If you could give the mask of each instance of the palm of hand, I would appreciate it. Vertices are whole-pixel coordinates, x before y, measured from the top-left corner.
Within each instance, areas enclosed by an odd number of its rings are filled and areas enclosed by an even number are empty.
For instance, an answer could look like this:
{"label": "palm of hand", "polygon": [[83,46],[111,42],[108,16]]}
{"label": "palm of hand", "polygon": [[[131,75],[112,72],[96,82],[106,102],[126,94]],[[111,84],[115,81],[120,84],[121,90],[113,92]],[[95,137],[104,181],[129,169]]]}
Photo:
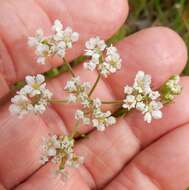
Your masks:
{"label": "palm of hand", "polygon": [[[133,112],[125,118],[119,119],[117,125],[109,128],[103,133],[93,131],[86,127],[82,128],[82,132],[90,132],[89,137],[77,143],[76,151],[85,157],[85,164],[77,170],[70,171],[71,175],[66,184],[58,177],[53,177],[50,172],[54,166],[50,162],[42,167],[39,162],[41,138],[49,133],[71,132],[73,124],[73,106],[62,106],[56,105],[51,107],[41,116],[30,115],[21,120],[11,116],[8,111],[8,103],[0,108],[0,182],[3,189],[29,190],[80,189],[112,189],[121,190],[125,189],[134,190],[163,189],[178,190],[186,188],[189,183],[189,169],[188,165],[189,155],[187,142],[189,134],[188,121],[189,107],[187,99],[189,91],[187,86],[188,78],[183,76],[182,80],[183,92],[173,103],[163,109],[164,116],[162,120],[156,121],[147,127],[139,114]],[[34,74],[46,71],[62,63],[54,61],[46,66],[36,65],[33,53],[27,46],[26,37],[32,35],[40,25],[48,32],[52,20],[57,18],[62,19],[65,25],[70,25],[81,34],[81,40],[66,57],[70,60],[81,54],[80,50],[85,40],[92,36],[99,35],[103,38],[107,38],[119,28],[125,19],[128,8],[125,0],[109,1],[98,0],[94,1],[80,0],[70,1],[54,0],[31,0],[27,1],[11,0],[1,2],[0,13],[0,50],[1,54],[0,71],[0,97],[7,93],[9,84],[21,79],[27,74]],[[158,87],[173,74],[180,74],[187,60],[186,49],[181,39],[171,30],[161,27],[144,30],[127,38],[117,45],[123,59],[123,69],[117,75],[105,81],[101,81],[94,94],[103,99],[119,99],[122,95],[122,89],[125,84],[131,82],[136,72],[141,69],[152,75],[154,88]],[[57,98],[64,96],[63,86],[70,75],[64,74],[48,82],[48,86]],[[96,75],[83,70],[81,65],[74,69],[85,80],[95,81]]]}

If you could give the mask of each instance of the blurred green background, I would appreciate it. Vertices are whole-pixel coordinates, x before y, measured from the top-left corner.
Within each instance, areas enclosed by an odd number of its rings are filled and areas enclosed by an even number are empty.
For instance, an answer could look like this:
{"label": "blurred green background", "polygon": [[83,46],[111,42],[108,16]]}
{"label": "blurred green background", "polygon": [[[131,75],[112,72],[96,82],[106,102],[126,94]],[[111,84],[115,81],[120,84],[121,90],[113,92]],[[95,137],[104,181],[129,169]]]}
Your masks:
{"label": "blurred green background", "polygon": [[[184,40],[188,47],[189,47],[189,1],[187,0],[129,0],[130,12],[129,18],[127,19],[126,23],[120,30],[110,41],[114,42],[124,37],[144,28],[152,26],[166,26],[171,28],[180,34]],[[182,74],[189,75],[189,61]]]}

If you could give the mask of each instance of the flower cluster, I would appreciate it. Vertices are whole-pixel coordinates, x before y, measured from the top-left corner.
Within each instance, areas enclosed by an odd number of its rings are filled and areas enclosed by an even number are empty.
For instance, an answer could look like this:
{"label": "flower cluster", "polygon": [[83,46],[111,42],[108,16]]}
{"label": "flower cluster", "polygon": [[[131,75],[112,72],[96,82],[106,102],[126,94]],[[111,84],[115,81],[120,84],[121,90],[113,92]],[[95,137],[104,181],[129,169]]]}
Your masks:
{"label": "flower cluster", "polygon": [[65,167],[78,167],[83,162],[83,158],[79,156],[75,153],[74,152],[73,147],[74,149],[74,139],[70,136],[58,136],[54,135],[46,139],[44,139],[44,143],[42,147],[42,153],[41,160],[42,164],[44,164],[50,160],[51,160],[52,163],[59,164],[59,172],[65,173]]}
{"label": "flower cluster", "polygon": [[102,40],[98,37],[90,38],[86,43],[85,54],[88,58],[83,67],[91,71],[97,70],[98,76],[94,84],[92,85],[88,82],[82,82],[79,76],[76,76],[71,67],[65,58],[66,48],[72,48],[72,44],[78,40],[79,36],[78,32],[73,32],[70,27],[63,28],[62,23],[56,19],[52,27],[53,35],[45,36],[42,30],[38,30],[35,37],[29,37],[28,42],[29,46],[35,48],[35,52],[37,56],[37,63],[44,64],[47,58],[47,57],[55,55],[63,59],[72,76],[72,78],[66,82],[64,89],[67,95],[64,99],[57,100],[52,98],[52,93],[46,88],[45,77],[39,73],[37,76],[27,76],[25,79],[26,85],[17,92],[15,96],[11,99],[10,112],[17,115],[20,118],[29,113],[41,114],[45,111],[49,103],[77,103],[80,107],[76,110],[75,115],[76,124],[71,135],[62,135],[58,136],[54,135],[44,140],[44,144],[42,148],[42,153],[41,160],[44,165],[49,160],[56,164],[59,164],[59,172],[65,173],[65,167],[78,167],[83,162],[83,158],[77,155],[74,151],[74,143],[78,128],[83,125],[91,125],[99,131],[103,131],[110,126],[116,124],[116,119],[109,110],[103,110],[103,104],[119,104],[122,111],[129,112],[135,109],[139,111],[144,115],[144,119],[147,123],[151,123],[152,119],[158,119],[162,118],[162,113],[161,109],[163,105],[172,101],[176,95],[181,94],[181,89],[178,76],[173,76],[157,91],[152,90],[151,85],[151,76],[146,74],[142,71],[138,71],[135,78],[132,86],[126,85],[124,89],[125,98],[123,100],[107,101],[102,101],[98,98],[92,96],[93,93],[101,77],[106,77],[120,69],[121,69],[121,58],[116,47],[107,45],[104,40]]}
{"label": "flower cluster", "polygon": [[135,108],[140,111],[144,114],[144,119],[147,123],[151,123],[152,119],[152,118],[157,119],[163,118],[162,117],[162,113],[160,109],[164,106],[163,105],[160,100],[160,93],[157,91],[153,91],[151,88],[151,79],[150,75],[145,74],[143,71],[139,71],[136,75],[133,86],[126,86],[124,90],[124,92],[126,96],[123,103],[122,107],[130,111],[130,110]]}
{"label": "flower cluster", "polygon": [[90,98],[89,93],[91,86],[89,82],[86,82],[82,83],[79,77],[73,77],[71,80],[67,81],[65,88],[64,88],[67,93],[69,93],[69,95],[67,99],[69,103],[81,103],[82,107],[82,110],[78,109],[75,114],[75,119],[79,121],[82,121],[84,125],[88,125],[91,124],[97,129],[102,131],[107,127],[111,125],[115,124],[116,120],[112,115],[110,111],[104,112],[102,112],[101,107],[101,103],[100,99],[97,98],[93,99]]}
{"label": "flower cluster", "polygon": [[114,73],[118,70],[121,69],[121,63],[122,61],[118,52],[117,48],[113,46],[107,47],[107,46],[104,41],[99,38],[100,37],[96,37],[94,38],[90,38],[86,43],[86,47],[87,49],[85,55],[91,57],[91,59],[87,62],[84,63],[84,68],[85,68],[92,71],[96,69],[97,69],[100,74],[105,77],[107,77],[109,74]]}
{"label": "flower cluster", "polygon": [[45,78],[43,75],[39,74],[36,76],[28,76],[25,78],[26,84],[23,88],[18,91],[16,95],[11,99],[12,104],[10,106],[10,112],[17,115],[21,118],[26,114],[32,112],[36,114],[41,113],[42,113],[45,111],[48,104],[51,99],[52,95],[52,94],[46,87]]}
{"label": "flower cluster", "polygon": [[88,107],[90,103],[89,101],[88,94],[89,89],[90,91],[91,85],[89,82],[86,82],[82,83],[79,76],[76,77],[73,77],[71,80],[67,81],[67,82],[64,89],[68,94],[69,92],[69,96],[67,98],[68,102],[73,103],[79,102],[80,103],[85,107]]}
{"label": "flower cluster", "polygon": [[[103,131],[107,128],[106,127],[116,124],[116,118],[112,116],[111,112],[109,111],[103,112],[101,109],[101,104],[102,106],[100,99],[96,98],[92,100],[89,100],[90,103],[89,106],[82,110],[77,110],[75,114],[76,121],[77,120],[82,120],[82,122],[86,125],[92,124],[93,126],[94,127],[98,129],[96,130]],[[91,110],[93,111],[90,111]]]}
{"label": "flower cluster", "polygon": [[175,75],[171,77],[160,89],[162,101],[165,103],[169,103],[169,102],[173,101],[174,97],[180,94],[182,89],[179,83],[180,79],[181,78],[177,75]]}
{"label": "flower cluster", "polygon": [[49,36],[44,36],[44,33],[42,29],[38,29],[36,33],[35,37],[30,37],[28,38],[28,42],[29,46],[35,48],[35,52],[37,56],[37,63],[41,64],[45,64],[46,59],[47,57],[56,55],[61,58],[64,58],[66,51],[67,48],[72,48],[72,44],[77,41],[78,41],[79,37],[79,35],[77,32],[73,32],[71,28],[70,27],[66,27],[63,31],[63,26],[61,22],[59,20],[55,20],[54,24],[52,27],[54,34]]}

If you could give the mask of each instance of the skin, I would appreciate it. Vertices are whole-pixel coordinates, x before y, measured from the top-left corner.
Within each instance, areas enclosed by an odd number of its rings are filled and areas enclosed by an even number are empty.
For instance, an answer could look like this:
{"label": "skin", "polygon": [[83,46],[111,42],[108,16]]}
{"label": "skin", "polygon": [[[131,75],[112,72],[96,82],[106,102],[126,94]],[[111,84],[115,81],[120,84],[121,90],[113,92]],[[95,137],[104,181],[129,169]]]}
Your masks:
{"label": "skin", "polygon": [[[65,184],[59,177],[52,176],[51,172],[55,166],[50,163],[42,166],[39,161],[41,151],[40,146],[42,139],[50,133],[70,133],[73,127],[73,114],[76,107],[58,105],[50,106],[44,114],[39,116],[29,115],[22,119],[10,115],[8,110],[9,102],[0,107],[0,190],[7,190],[11,189],[20,190],[73,190],[78,189],[87,190],[91,189],[118,190],[181,190],[189,186],[189,142],[189,103],[188,99],[189,91],[189,77],[182,77],[181,82],[183,89],[182,94],[176,98],[174,102],[163,109],[164,118],[147,125],[140,114],[133,112],[124,118],[120,118],[115,126],[110,127],[103,133],[96,131],[90,127],[81,127],[82,132],[89,132],[89,138],[76,142],[76,152],[85,157],[85,164],[76,170],[70,170],[70,176]],[[0,97],[6,95],[11,84],[22,79],[29,74],[35,74],[46,71],[61,64],[60,60],[51,59],[46,66],[36,65],[34,51],[27,47],[26,38],[34,34],[37,28],[42,27],[48,34],[52,21],[57,18],[62,19],[64,26],[69,25],[76,31],[80,32],[80,40],[74,47],[74,51],[69,51],[66,59],[71,60],[81,54],[84,43],[89,37],[98,35],[105,40],[116,32],[126,19],[128,11],[128,6],[125,0],[97,0],[93,1],[85,0],[63,0],[1,0],[0,15]],[[100,82],[94,94],[104,100],[120,99],[123,95],[123,88],[125,84],[131,84],[137,71],[142,70],[152,75],[154,88],[158,88],[163,83],[173,74],[180,74],[187,61],[187,52],[184,42],[174,31],[164,27],[153,27],[139,32],[128,37],[116,45],[120,52],[123,62],[122,70],[107,79]],[[48,82],[48,88],[54,92],[54,98],[64,97],[63,87],[70,74],[64,74]],[[83,80],[95,81],[97,74],[85,71],[81,65],[73,69],[75,73],[81,75]],[[105,107],[114,111],[115,107]]]}

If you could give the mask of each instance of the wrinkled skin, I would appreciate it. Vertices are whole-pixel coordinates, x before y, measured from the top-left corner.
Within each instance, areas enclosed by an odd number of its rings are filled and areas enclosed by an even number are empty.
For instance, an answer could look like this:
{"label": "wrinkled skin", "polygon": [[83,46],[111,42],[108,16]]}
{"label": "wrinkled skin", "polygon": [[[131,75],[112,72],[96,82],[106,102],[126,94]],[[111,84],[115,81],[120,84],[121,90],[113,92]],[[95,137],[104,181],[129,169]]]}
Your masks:
{"label": "wrinkled skin", "polygon": [[[176,98],[174,102],[168,105],[163,109],[164,117],[160,120],[154,121],[149,125],[145,124],[141,115],[133,112],[125,118],[120,118],[115,126],[109,128],[103,133],[96,131],[90,127],[81,127],[82,132],[90,132],[89,137],[76,143],[76,152],[85,157],[85,164],[77,170],[70,170],[70,177],[65,184],[59,177],[52,176],[52,171],[54,167],[51,163],[41,166],[39,160],[41,151],[40,146],[42,139],[50,133],[70,133],[73,127],[73,111],[77,107],[57,105],[49,107],[45,114],[39,116],[29,115],[21,120],[9,114],[8,107],[8,102],[0,108],[0,190],[12,189],[19,190],[86,190],[90,189],[119,190],[181,190],[189,186],[189,112],[189,103],[188,99],[189,91],[189,77],[182,77],[181,81],[183,88],[182,94]],[[9,90],[9,86],[16,81],[23,79],[25,75],[38,73],[46,71],[61,64],[60,60],[53,59],[47,66],[36,65],[33,50],[27,48],[26,37],[33,34],[37,28],[42,27],[48,34],[53,20],[57,18],[63,21],[64,25],[70,25],[76,31],[80,33],[80,40],[67,55],[67,59],[71,60],[81,54],[81,50],[84,46],[84,41],[90,37],[98,35],[105,39],[113,35],[124,22],[128,13],[128,6],[125,0],[26,0],[0,0],[0,96],[5,95]],[[94,95],[104,100],[120,99],[123,95],[123,85],[131,83],[137,71],[142,70],[152,75],[154,88],[157,88],[172,75],[181,73],[187,61],[187,53],[185,45],[181,38],[173,31],[164,27],[153,27],[139,32],[126,38],[117,44],[123,60],[123,66],[121,71],[106,80],[101,81]],[[71,75],[63,74],[48,82],[48,86],[54,93],[55,99],[65,96],[63,89],[65,82]],[[98,74],[85,71],[81,65],[73,69],[77,74],[81,75],[83,80],[94,81]],[[116,107],[109,107],[112,111]]]}

